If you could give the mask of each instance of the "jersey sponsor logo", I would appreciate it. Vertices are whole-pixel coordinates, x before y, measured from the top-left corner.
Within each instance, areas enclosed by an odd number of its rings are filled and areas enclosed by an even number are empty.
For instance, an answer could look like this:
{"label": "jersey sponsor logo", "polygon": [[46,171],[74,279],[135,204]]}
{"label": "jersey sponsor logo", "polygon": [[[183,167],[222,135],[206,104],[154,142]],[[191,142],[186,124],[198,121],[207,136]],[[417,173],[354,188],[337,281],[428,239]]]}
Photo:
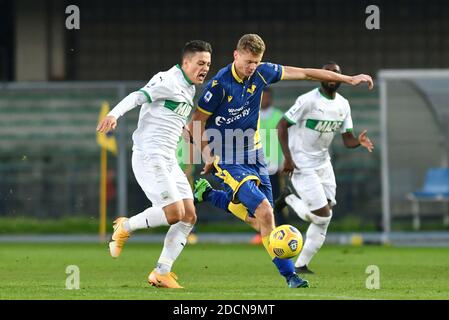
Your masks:
{"label": "jersey sponsor logo", "polygon": [[323,120],[307,119],[306,122],[306,127],[313,130],[323,133],[329,133],[337,131],[341,128],[343,121],[333,121]]}
{"label": "jersey sponsor logo", "polygon": [[210,91],[206,91],[208,92],[204,95],[204,100],[206,103],[209,102],[213,95]]}
{"label": "jersey sponsor logo", "polygon": [[174,112],[185,118],[187,118],[189,115],[193,107],[186,103],[180,103],[176,109],[174,109]]}
{"label": "jersey sponsor logo", "polygon": [[220,126],[224,124],[228,125],[249,115],[250,111],[250,108],[246,108],[248,109],[245,109],[240,113],[227,118],[221,116],[217,116],[215,119],[215,124],[218,126]]}
{"label": "jersey sponsor logo", "polygon": [[218,115],[215,119],[215,122],[216,126],[221,126],[226,120],[226,118],[219,116]]}
{"label": "jersey sponsor logo", "polygon": [[[228,108],[228,113],[229,111],[230,115],[234,116],[242,112],[244,112],[244,111],[247,106],[247,104],[245,104],[245,105],[239,108],[231,108],[233,107]],[[250,108],[249,107],[247,111],[249,112]]]}
{"label": "jersey sponsor logo", "polygon": [[185,102],[175,102],[177,101],[166,100],[164,103],[164,107],[168,109],[185,118],[187,118],[192,110],[192,106],[189,104]]}

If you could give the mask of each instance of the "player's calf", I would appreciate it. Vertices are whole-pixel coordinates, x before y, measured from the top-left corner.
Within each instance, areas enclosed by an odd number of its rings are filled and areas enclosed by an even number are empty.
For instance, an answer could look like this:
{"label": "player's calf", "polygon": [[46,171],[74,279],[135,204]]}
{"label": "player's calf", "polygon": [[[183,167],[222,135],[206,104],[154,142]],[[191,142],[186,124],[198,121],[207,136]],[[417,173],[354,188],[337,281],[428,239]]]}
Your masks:
{"label": "player's calf", "polygon": [[269,202],[265,198],[265,200],[261,202],[254,213],[255,217],[259,223],[260,229],[260,230],[262,237],[269,235],[270,233],[274,228],[274,219],[273,210]]}
{"label": "player's calf", "polygon": [[332,217],[332,211],[330,211],[330,216],[326,217],[321,217],[314,214],[310,214],[311,221],[312,223],[310,224],[306,234],[306,240],[303,248],[295,264],[295,267],[300,269],[307,266],[310,262],[313,257],[319,250],[325,242],[327,230]]}

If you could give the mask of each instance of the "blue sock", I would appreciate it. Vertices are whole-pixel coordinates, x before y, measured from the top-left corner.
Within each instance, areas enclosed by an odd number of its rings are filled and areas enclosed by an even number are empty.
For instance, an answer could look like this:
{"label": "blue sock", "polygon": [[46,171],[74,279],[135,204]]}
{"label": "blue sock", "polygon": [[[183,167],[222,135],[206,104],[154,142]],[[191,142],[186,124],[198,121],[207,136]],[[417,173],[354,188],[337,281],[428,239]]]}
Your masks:
{"label": "blue sock", "polygon": [[211,202],[213,206],[220,208],[226,211],[228,211],[228,206],[231,200],[228,197],[226,192],[222,190],[218,190],[212,189],[207,194],[205,198],[205,200]]}
{"label": "blue sock", "polygon": [[276,266],[280,274],[286,278],[288,281],[288,278],[292,276],[295,272],[294,262],[290,259],[281,259],[277,257],[275,257],[272,261]]}

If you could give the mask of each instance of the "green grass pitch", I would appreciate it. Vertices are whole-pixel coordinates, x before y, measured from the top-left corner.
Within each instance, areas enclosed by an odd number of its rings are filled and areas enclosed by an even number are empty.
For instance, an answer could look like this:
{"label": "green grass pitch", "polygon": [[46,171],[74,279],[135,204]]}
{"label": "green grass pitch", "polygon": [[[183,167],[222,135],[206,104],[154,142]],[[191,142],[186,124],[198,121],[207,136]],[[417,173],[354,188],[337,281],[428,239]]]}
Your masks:
{"label": "green grass pitch", "polygon": [[[114,260],[108,256],[107,245],[93,244],[0,244],[0,299],[178,299],[183,300],[272,299],[449,299],[449,248],[406,248],[367,246],[360,247],[324,246],[310,266],[317,274],[305,277],[310,281],[311,289],[289,289],[262,248],[247,244],[223,245],[204,244],[188,245],[173,268],[185,289],[176,290],[157,289],[148,285],[146,279],[148,272],[153,268],[161,250],[162,244],[137,244],[129,243],[125,248],[120,259]],[[80,290],[66,290],[67,265],[78,265],[80,272]],[[377,265],[380,271],[380,290],[370,290],[366,288],[367,273],[366,268],[370,265]]]}

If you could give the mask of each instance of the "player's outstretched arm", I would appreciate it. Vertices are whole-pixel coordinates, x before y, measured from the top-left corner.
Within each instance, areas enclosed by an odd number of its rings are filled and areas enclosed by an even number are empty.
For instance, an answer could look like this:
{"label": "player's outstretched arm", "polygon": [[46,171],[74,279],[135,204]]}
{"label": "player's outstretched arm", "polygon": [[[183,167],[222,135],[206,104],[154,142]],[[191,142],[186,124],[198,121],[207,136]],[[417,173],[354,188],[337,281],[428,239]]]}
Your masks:
{"label": "player's outstretched arm", "polygon": [[352,76],[345,75],[334,72],[327,70],[322,69],[304,68],[300,68],[288,66],[284,66],[283,80],[305,80],[329,82],[335,81],[338,82],[346,83],[354,86],[363,83],[367,83],[370,90],[373,88],[373,81],[371,76],[363,74]]}
{"label": "player's outstretched arm", "polygon": [[352,132],[347,132],[342,134],[343,141],[345,146],[348,148],[355,148],[360,146],[360,145],[364,147],[370,152],[372,152],[374,148],[373,144],[367,135],[367,130],[364,130],[359,136],[358,138],[355,137]]}
{"label": "player's outstretched arm", "polygon": [[130,94],[117,104],[101,122],[97,126],[96,130],[102,133],[106,133],[112,130],[115,130],[117,123],[118,118],[122,116],[127,112],[134,108],[147,102],[147,97],[141,92],[137,91]]}
{"label": "player's outstretched arm", "polygon": [[285,118],[282,118],[278,123],[276,128],[277,128],[279,142],[281,146],[282,151],[284,155],[284,163],[282,171],[284,173],[291,175],[296,167],[296,165],[293,160],[290,150],[288,146],[288,127],[292,126],[291,125]]}

